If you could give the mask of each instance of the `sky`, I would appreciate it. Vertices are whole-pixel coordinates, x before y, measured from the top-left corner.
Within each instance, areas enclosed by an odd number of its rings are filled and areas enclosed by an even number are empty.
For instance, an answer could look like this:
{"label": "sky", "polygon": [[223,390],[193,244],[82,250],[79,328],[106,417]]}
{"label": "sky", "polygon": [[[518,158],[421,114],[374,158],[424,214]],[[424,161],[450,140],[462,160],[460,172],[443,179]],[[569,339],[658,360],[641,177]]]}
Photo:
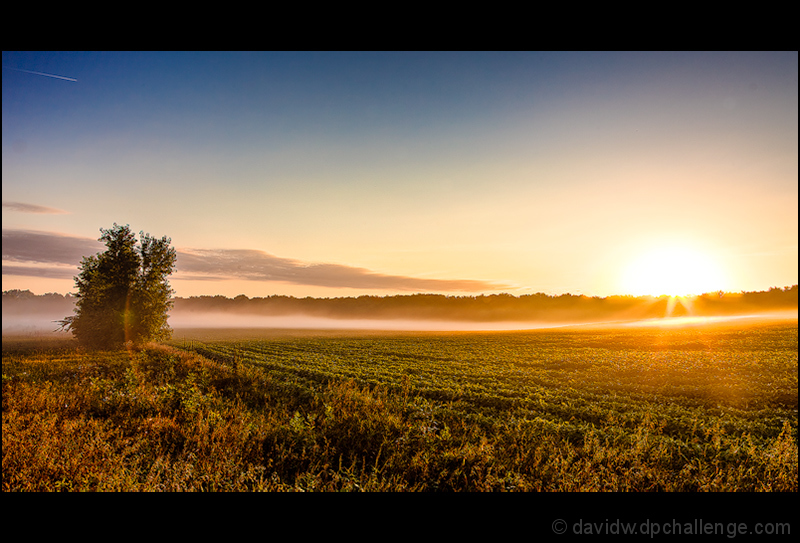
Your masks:
{"label": "sky", "polygon": [[458,296],[496,293],[614,295],[764,290],[798,283],[798,52],[22,52],[2,52],[2,289],[28,289],[37,294],[74,292],[80,258],[102,251],[99,229],[128,223],[133,231],[169,237],[179,256],[170,282],[177,296],[220,295],[323,297],[436,293]]}

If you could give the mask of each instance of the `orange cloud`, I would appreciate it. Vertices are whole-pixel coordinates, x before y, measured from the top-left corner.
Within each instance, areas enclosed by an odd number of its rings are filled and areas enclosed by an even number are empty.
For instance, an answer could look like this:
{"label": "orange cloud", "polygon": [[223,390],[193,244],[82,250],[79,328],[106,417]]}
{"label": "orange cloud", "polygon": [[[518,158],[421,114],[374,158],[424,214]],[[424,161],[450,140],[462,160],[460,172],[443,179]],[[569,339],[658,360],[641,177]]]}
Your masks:
{"label": "orange cloud", "polygon": [[276,281],[313,286],[374,289],[405,291],[476,291],[502,289],[504,285],[476,280],[450,279],[428,279],[379,273],[363,268],[338,264],[320,263],[306,263],[288,258],[278,257],[259,250],[204,250],[194,249],[178,251],[177,270],[188,273],[181,279],[242,279],[256,281]]}

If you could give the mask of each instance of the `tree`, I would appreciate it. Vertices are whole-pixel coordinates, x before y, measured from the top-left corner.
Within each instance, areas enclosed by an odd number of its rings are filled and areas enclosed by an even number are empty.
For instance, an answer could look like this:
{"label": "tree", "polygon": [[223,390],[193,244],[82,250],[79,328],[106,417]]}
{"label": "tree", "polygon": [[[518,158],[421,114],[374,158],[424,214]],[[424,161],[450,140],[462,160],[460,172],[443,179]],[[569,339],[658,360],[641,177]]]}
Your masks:
{"label": "tree", "polygon": [[167,279],[175,268],[176,252],[170,245],[171,239],[166,237],[157,239],[140,231],[139,245],[128,225],[120,226],[115,223],[111,229],[100,229],[102,236],[98,239],[106,244],[105,252],[83,258],[79,267],[80,273],[75,279],[78,290],[75,314],[60,321],[62,329],[70,331],[84,345],[99,348],[114,348],[128,343],[139,344],[149,341],[158,341],[169,339],[171,331],[167,321],[173,293]]}

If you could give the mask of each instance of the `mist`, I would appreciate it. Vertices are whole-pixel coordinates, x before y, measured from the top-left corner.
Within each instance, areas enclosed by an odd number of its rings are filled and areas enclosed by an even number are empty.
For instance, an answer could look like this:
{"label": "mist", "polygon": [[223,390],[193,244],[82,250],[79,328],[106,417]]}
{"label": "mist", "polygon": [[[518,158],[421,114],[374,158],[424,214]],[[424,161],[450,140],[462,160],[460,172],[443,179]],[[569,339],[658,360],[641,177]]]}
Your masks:
{"label": "mist", "polygon": [[[667,297],[610,297],[604,299],[570,295],[555,296],[539,295],[516,297],[508,295],[496,295],[472,297],[452,297],[440,295],[423,295],[321,299],[278,296],[259,298],[211,296],[175,299],[168,323],[174,329],[202,328],[235,329],[274,329],[406,331],[506,331],[578,326],[684,326],[720,323],[746,318],[780,319],[797,319],[797,285],[785,288],[753,293],[725,294],[714,293],[676,304]],[[28,290],[3,291],[2,318],[2,335],[55,333],[59,328],[58,322],[73,313],[77,297],[52,293],[36,296]]]}
{"label": "mist", "polygon": [[351,330],[422,331],[493,331],[534,329],[569,325],[569,323],[507,321],[482,322],[447,320],[393,319],[340,318],[318,317],[298,314],[276,316],[244,315],[219,312],[183,313],[173,314],[168,321],[174,329],[189,328],[251,328],[296,329]]}
{"label": "mist", "polygon": [[[219,312],[175,314],[169,318],[169,323],[176,333],[190,329],[234,329],[291,330],[318,330],[322,331],[351,330],[425,332],[516,331],[571,327],[591,328],[598,327],[681,327],[770,320],[783,320],[798,319],[797,311],[783,311],[759,314],[706,317],[674,317],[618,321],[574,322],[512,321],[477,322],[473,321],[394,319],[345,319],[320,317],[297,314],[278,316],[240,315]],[[2,335],[62,335],[67,336],[68,332],[58,330],[59,326],[55,321],[63,319],[65,315],[50,315],[36,314],[7,316],[3,314]]]}
{"label": "mist", "polygon": [[[477,322],[473,321],[414,319],[404,318],[389,319],[351,318],[338,318],[314,316],[300,314],[270,315],[236,314],[227,312],[173,311],[168,320],[169,324],[174,330],[194,328],[246,329],[277,329],[341,330],[432,331],[487,331],[520,330],[565,326],[572,323],[516,321]],[[59,326],[56,322],[73,313],[72,311],[46,310],[26,312],[9,310],[4,305],[2,317],[2,335],[27,335],[68,334],[58,330]]]}
{"label": "mist", "polygon": [[[342,318],[334,318],[311,316],[301,314],[272,316],[233,314],[221,312],[179,312],[171,315],[168,321],[173,330],[200,328],[233,329],[357,330],[392,331],[503,331],[524,330],[567,326],[581,323],[568,323],[509,321],[479,322],[469,321],[441,320]],[[58,330],[59,326],[55,321],[63,319],[68,314],[8,314],[4,311],[2,322],[2,335],[20,335],[67,334]]]}
{"label": "mist", "polygon": [[18,335],[37,334],[35,335],[54,333],[67,334],[64,332],[57,332],[59,325],[53,321],[62,319],[67,315],[61,315],[49,317],[41,315],[21,315],[7,316],[4,311],[2,319],[2,335]]}
{"label": "mist", "polygon": [[697,316],[668,317],[639,319],[615,319],[591,321],[581,320],[545,321],[475,321],[398,318],[335,318],[299,314],[279,315],[253,315],[222,312],[177,312],[170,316],[169,323],[175,330],[195,328],[222,329],[331,330],[412,331],[426,332],[471,331],[515,331],[571,327],[594,328],[621,327],[683,327],[721,324],[735,322],[747,322],[798,319],[797,310],[789,310],[739,315]]}

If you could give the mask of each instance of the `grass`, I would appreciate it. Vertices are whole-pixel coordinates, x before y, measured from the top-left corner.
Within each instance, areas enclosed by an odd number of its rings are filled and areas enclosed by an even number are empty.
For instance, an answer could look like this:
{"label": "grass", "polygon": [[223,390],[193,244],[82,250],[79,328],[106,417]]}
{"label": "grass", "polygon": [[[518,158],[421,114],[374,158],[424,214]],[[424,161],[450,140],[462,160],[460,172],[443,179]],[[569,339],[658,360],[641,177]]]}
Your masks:
{"label": "grass", "polygon": [[574,329],[505,333],[301,333],[192,332],[167,344],[151,344],[138,351],[83,351],[70,341],[3,339],[3,490],[185,491],[797,491],[797,321],[765,325],[703,326],[675,329]]}

